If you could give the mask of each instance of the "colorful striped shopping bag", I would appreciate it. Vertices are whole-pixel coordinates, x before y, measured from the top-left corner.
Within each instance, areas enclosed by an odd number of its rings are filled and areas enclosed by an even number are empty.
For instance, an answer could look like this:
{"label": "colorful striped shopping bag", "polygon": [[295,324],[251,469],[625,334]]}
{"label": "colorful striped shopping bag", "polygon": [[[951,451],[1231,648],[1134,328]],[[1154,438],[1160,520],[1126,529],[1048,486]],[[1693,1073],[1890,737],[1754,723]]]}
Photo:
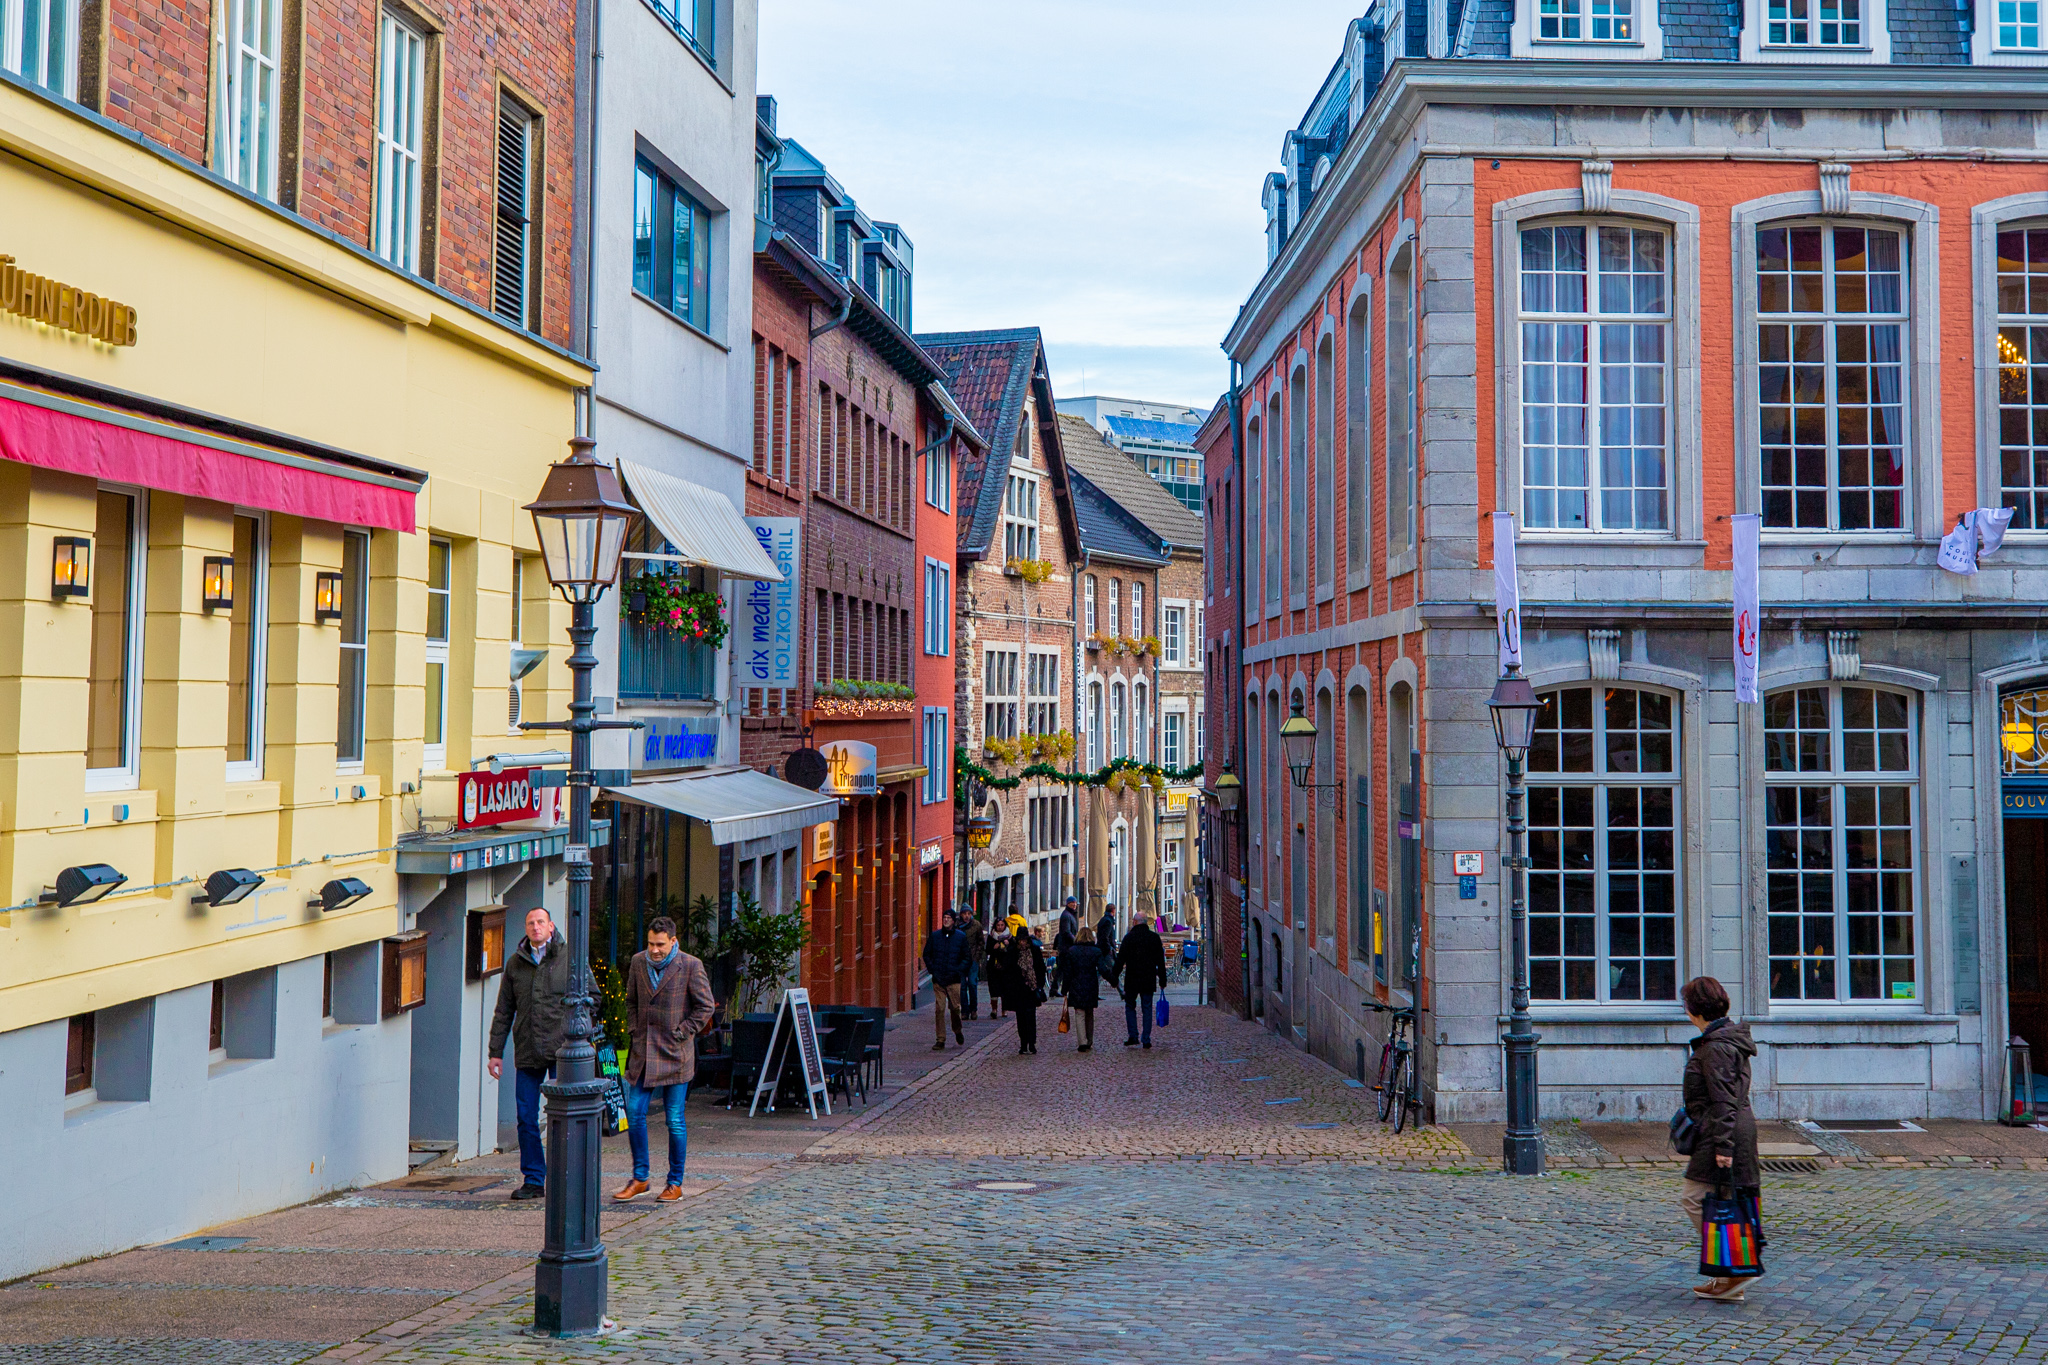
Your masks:
{"label": "colorful striped shopping bag", "polygon": [[1764,1273],[1761,1252],[1765,1244],[1758,1201],[1751,1195],[1735,1196],[1724,1185],[1703,1201],[1699,1274],[1707,1276],[1736,1278],[1758,1276]]}

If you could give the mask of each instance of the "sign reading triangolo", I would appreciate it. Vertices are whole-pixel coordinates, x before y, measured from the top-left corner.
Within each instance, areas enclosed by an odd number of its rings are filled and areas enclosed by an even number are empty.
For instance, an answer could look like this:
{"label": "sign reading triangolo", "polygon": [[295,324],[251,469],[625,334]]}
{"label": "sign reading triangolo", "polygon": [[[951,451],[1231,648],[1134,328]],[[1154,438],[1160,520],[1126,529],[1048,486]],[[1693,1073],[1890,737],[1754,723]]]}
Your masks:
{"label": "sign reading triangolo", "polygon": [[821,791],[840,796],[873,795],[878,794],[877,753],[874,745],[858,741],[834,741],[819,746],[827,765],[827,777]]}
{"label": "sign reading triangolo", "polygon": [[783,575],[781,583],[750,579],[737,586],[730,641],[734,688],[792,688],[798,686],[798,582],[802,520],[788,517],[747,517],[747,524],[763,551]]}
{"label": "sign reading triangolo", "polygon": [[464,772],[459,779],[458,827],[472,828],[540,818],[543,814],[544,792],[532,782],[532,768],[509,768],[495,774],[488,771]]}

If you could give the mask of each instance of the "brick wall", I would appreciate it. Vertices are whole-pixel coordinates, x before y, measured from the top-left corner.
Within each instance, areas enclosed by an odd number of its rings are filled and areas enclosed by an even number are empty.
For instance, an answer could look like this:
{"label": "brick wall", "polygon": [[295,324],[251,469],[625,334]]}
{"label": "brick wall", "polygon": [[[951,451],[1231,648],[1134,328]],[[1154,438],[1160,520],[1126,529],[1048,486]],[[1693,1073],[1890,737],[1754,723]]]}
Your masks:
{"label": "brick wall", "polygon": [[[305,26],[300,63],[302,100],[297,209],[304,217],[353,242],[369,245],[374,204],[373,150],[378,6],[365,0],[303,0]],[[431,83],[440,44],[432,44],[429,58]]]}
{"label": "brick wall", "polygon": [[106,51],[106,115],[176,153],[202,163],[208,162],[208,102],[212,12],[205,0],[109,0]]}

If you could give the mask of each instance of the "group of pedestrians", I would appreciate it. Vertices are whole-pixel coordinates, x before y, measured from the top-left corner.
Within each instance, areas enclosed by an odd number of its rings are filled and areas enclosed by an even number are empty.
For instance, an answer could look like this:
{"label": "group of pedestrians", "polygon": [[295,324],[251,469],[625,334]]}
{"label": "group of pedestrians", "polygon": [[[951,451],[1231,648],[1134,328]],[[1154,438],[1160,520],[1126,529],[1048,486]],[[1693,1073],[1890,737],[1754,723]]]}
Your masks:
{"label": "group of pedestrians", "polygon": [[[645,950],[633,956],[626,970],[625,991],[628,1022],[628,1058],[623,1070],[633,1175],[612,1197],[627,1202],[649,1192],[651,1168],[647,1123],[650,1107],[658,1101],[665,1114],[668,1139],[667,1175],[658,1199],[669,1203],[681,1198],[687,1151],[687,1123],[684,1104],[696,1067],[696,1036],[711,1025],[716,1007],[705,963],[679,947],[676,925],[667,917],[657,917],[648,924]],[[508,959],[495,1008],[488,1049],[490,1075],[500,1078],[507,1041],[513,1046],[522,1185],[510,1196],[516,1201],[542,1198],[548,1172],[539,1121],[541,1085],[552,1076],[561,1047],[569,982],[568,947],[545,908],[528,912],[524,936]]]}
{"label": "group of pedestrians", "polygon": [[947,911],[924,945],[923,962],[932,979],[936,1051],[944,1051],[949,1022],[956,1043],[964,1043],[963,1019],[976,1018],[974,992],[976,978],[986,978],[993,1018],[1000,1018],[1006,1006],[1016,1019],[1020,1056],[1038,1053],[1038,1008],[1050,998],[1063,997],[1079,1052],[1093,1051],[1095,1017],[1104,980],[1118,990],[1124,1001],[1127,1030],[1126,1046],[1151,1049],[1155,996],[1166,988],[1167,970],[1164,947],[1147,911],[1140,910],[1120,943],[1116,940],[1117,908],[1111,904],[1096,926],[1084,924],[1076,897],[1068,897],[1062,910],[1049,960],[1046,948],[1021,915],[1011,915],[997,934],[984,931],[974,916]]}

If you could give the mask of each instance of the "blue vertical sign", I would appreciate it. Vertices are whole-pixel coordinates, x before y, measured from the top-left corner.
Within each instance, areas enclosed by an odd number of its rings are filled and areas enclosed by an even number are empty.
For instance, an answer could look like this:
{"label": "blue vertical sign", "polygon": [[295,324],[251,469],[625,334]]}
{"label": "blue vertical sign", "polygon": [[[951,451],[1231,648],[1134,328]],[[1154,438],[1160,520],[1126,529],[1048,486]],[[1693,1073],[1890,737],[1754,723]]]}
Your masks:
{"label": "blue vertical sign", "polygon": [[748,517],[746,521],[764,553],[783,575],[782,581],[742,580],[736,587],[730,641],[734,688],[792,688],[798,686],[798,603],[801,524],[800,518]]}

